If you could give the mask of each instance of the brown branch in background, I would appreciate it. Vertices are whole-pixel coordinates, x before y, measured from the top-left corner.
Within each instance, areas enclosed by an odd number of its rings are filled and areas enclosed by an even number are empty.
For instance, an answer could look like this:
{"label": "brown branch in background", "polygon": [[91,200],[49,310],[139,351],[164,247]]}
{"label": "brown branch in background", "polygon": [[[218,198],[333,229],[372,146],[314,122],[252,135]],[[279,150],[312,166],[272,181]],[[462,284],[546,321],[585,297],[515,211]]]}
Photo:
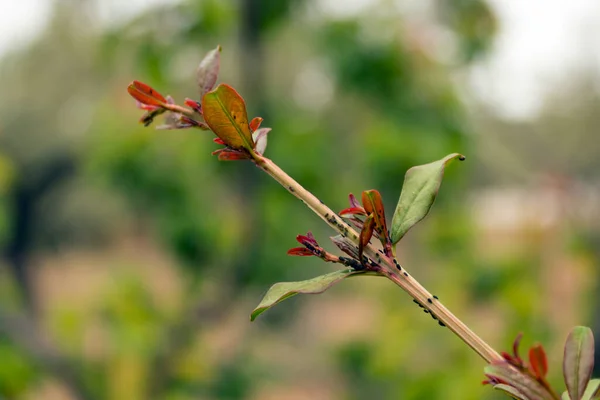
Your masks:
{"label": "brown branch in background", "polygon": [[18,180],[9,194],[11,202],[10,223],[11,229],[8,242],[4,251],[5,256],[8,262],[24,304],[28,311],[35,314],[37,309],[37,299],[32,287],[29,257],[34,247],[35,216],[36,208],[42,197],[54,186],[72,176],[74,172],[74,161],[67,153],[57,157],[44,165],[36,167],[42,172],[23,170],[25,178]]}

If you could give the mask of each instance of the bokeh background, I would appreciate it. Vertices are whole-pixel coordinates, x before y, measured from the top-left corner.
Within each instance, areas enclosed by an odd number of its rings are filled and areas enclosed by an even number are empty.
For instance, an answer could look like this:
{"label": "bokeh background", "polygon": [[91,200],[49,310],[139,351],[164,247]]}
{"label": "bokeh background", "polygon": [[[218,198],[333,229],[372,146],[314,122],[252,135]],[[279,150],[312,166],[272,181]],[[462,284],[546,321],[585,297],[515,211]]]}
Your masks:
{"label": "bokeh background", "polygon": [[140,112],[124,89],[132,79],[142,80],[179,100],[196,96],[195,69],[206,50],[223,45],[221,81],[234,85],[246,99],[250,116],[261,115],[272,129],[267,155],[336,211],[346,207],[348,194],[376,187],[383,195],[391,218],[406,169],[460,151],[468,161],[451,164],[431,215],[409,233],[398,248],[400,263],[497,350],[508,349],[518,332],[525,332],[524,346],[540,340],[549,352],[552,381],[561,388],[562,344],[572,325],[591,325],[600,340],[600,157],[600,5],[597,1],[447,0],[130,0],[24,0],[2,3],[0,25],[0,399],[163,399],[176,400],[199,399],[501,399],[488,387],[481,386],[483,361],[448,331],[441,328],[411,302],[409,297],[388,281],[370,278],[347,280],[321,296],[296,296],[249,323],[249,314],[273,282],[306,279],[332,269],[315,259],[285,256],[296,235],[311,230],[324,245],[333,232],[299,202],[249,163],[217,163],[210,135],[196,131],[157,131],[139,126]]}

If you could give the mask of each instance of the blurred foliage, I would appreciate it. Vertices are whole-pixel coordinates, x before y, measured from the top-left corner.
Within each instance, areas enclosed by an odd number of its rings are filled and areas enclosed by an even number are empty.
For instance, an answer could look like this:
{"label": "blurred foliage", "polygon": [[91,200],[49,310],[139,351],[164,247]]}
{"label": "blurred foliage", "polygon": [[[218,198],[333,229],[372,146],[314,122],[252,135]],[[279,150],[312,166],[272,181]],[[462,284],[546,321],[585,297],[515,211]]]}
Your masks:
{"label": "blurred foliage", "polygon": [[439,2],[439,8],[441,16],[441,20],[448,26],[455,35],[458,42],[458,46],[459,60],[467,62],[471,62],[480,57],[484,56],[493,42],[493,38],[497,30],[496,18],[489,6],[485,3],[478,0],[448,0]]}
{"label": "blurred foliage", "polygon": [[[491,8],[481,0],[432,1],[418,16],[385,0],[374,0],[359,13],[340,16],[315,0],[216,0],[188,1],[142,10],[131,19],[113,23],[95,19],[99,1],[56,0],[48,27],[35,41],[7,55],[0,61],[0,83],[5,95],[0,98],[0,242],[8,256],[0,273],[0,398],[165,399],[354,398],[453,399],[500,398],[481,386],[482,362],[447,331],[437,326],[392,285],[368,279],[345,282],[321,297],[294,299],[266,313],[263,320],[250,325],[247,317],[268,285],[276,281],[299,280],[330,271],[316,260],[287,257],[285,251],[295,245],[295,235],[311,230],[323,245],[331,233],[313,214],[249,164],[217,162],[209,153],[216,148],[208,134],[184,131],[168,132],[142,128],[136,121],[140,114],[124,89],[133,78],[146,82],[179,101],[196,96],[194,69],[204,53],[218,44],[223,45],[221,81],[234,85],[246,99],[250,117],[260,114],[272,129],[267,155],[335,210],[347,207],[347,194],[377,187],[391,217],[406,169],[457,151],[468,155],[465,165],[449,167],[433,214],[399,244],[399,260],[495,347],[508,347],[517,331],[526,331],[525,341],[543,340],[552,357],[573,322],[592,310],[581,306],[597,276],[597,230],[589,225],[581,234],[564,214],[556,227],[544,231],[535,225],[519,227],[518,235],[484,232],[471,207],[471,186],[510,176],[510,162],[488,154],[473,130],[473,121],[501,133],[503,121],[469,117],[458,94],[456,74],[487,55],[497,28]],[[555,139],[538,142],[522,133],[531,127],[510,126],[501,141],[518,160],[529,160],[542,171],[554,166],[577,177],[595,176],[595,151],[588,145],[586,157],[576,158],[584,138],[566,155],[557,143],[552,154],[537,149]],[[550,112],[539,121],[540,132],[572,132],[557,112]],[[16,311],[37,324],[24,335],[2,312]],[[575,271],[567,288],[553,287],[550,277],[566,265]],[[49,340],[53,352],[40,352],[38,344]],[[589,110],[588,126],[598,126]]]}

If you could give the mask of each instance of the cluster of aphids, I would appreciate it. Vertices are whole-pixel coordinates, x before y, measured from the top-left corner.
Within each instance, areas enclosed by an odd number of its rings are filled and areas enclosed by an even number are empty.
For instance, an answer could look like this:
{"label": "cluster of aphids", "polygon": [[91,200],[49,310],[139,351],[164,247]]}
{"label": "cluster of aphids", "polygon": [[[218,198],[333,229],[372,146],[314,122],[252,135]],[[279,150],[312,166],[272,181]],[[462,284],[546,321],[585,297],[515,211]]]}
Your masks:
{"label": "cluster of aphids", "polygon": [[[445,327],[445,324],[436,317],[432,312],[419,302],[415,299],[413,299],[413,302],[417,304],[420,308],[422,308],[425,313],[430,314],[430,315],[433,319],[437,321],[440,326]],[[433,304],[433,300],[430,298],[428,298],[427,301],[429,304]],[[438,298],[435,294],[432,298],[438,300]]]}

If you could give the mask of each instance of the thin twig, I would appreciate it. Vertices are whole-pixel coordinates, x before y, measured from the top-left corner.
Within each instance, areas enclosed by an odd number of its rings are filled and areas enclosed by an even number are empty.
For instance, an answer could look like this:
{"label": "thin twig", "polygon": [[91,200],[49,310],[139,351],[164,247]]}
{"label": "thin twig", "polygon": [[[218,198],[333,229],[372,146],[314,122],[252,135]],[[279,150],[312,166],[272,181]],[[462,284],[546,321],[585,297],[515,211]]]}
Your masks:
{"label": "thin twig", "polygon": [[164,104],[163,107],[164,108],[173,112],[177,113],[182,114],[191,118],[195,118],[197,115],[195,111],[188,108],[184,107],[174,104]]}

